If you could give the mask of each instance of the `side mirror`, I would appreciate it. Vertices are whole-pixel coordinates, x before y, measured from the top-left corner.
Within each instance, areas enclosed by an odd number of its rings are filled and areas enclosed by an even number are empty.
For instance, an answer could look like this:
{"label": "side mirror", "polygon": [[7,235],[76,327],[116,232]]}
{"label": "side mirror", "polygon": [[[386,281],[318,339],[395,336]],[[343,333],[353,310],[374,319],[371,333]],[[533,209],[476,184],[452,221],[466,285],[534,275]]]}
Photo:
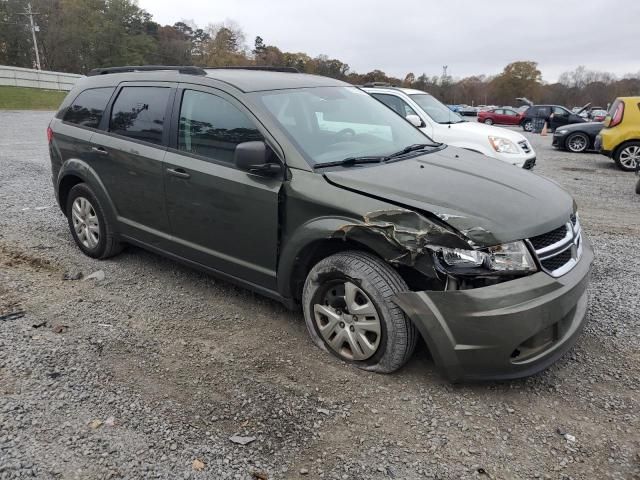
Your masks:
{"label": "side mirror", "polygon": [[410,114],[405,117],[407,121],[408,121],[413,125],[418,128],[424,127],[425,126],[421,118],[417,115],[413,114]]}
{"label": "side mirror", "polygon": [[266,144],[261,141],[242,142],[236,146],[234,153],[234,164],[238,169],[246,171],[250,173],[267,176],[274,176],[280,173],[282,170],[280,163],[273,163],[269,162],[270,153]]}

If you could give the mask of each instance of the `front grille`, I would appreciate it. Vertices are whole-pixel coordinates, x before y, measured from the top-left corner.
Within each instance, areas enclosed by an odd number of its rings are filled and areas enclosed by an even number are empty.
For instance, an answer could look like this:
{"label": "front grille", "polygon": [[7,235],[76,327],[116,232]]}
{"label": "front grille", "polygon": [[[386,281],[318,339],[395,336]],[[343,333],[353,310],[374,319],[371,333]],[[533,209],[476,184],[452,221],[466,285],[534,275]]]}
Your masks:
{"label": "front grille", "polygon": [[534,237],[530,238],[530,241],[536,251],[559,242],[563,240],[567,235],[567,225],[563,225],[556,229],[544,234]]}
{"label": "front grille", "polygon": [[557,270],[562,267],[570,261],[572,257],[571,249],[568,249],[563,252],[555,256],[545,260],[541,260],[541,264],[547,271],[553,271]]}
{"label": "front grille", "polygon": [[530,159],[526,160],[522,168],[525,169],[530,170],[534,168],[536,161],[535,157]]}
{"label": "front grille", "polygon": [[532,237],[528,241],[531,246],[535,251],[537,257],[543,270],[554,277],[560,277],[569,271],[576,265],[582,254],[582,250],[581,227],[577,215],[572,215],[566,224],[559,227],[544,234]]}
{"label": "front grille", "polygon": [[521,140],[523,141],[519,141],[518,144],[522,149],[525,153],[530,153],[531,149],[530,145],[529,144],[526,140]]}

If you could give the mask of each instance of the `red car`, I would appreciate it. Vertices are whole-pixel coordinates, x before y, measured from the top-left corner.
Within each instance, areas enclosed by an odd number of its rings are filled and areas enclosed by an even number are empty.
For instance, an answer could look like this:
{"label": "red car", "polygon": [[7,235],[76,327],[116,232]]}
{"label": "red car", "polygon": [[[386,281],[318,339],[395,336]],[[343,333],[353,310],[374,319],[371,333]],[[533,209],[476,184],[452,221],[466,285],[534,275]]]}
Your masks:
{"label": "red car", "polygon": [[520,125],[523,118],[523,115],[512,109],[508,108],[496,108],[486,111],[482,111],[478,113],[478,121],[490,125],[494,124],[507,125]]}

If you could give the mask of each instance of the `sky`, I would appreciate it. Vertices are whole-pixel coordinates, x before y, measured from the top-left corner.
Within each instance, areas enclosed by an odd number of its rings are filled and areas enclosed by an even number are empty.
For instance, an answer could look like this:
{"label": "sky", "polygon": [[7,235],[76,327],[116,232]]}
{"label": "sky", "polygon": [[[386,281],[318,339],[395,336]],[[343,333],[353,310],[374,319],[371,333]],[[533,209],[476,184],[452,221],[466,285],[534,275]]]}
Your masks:
{"label": "sky", "polygon": [[448,65],[448,74],[455,78],[481,74],[497,74],[510,62],[521,60],[537,61],[545,82],[555,82],[561,73],[583,64],[587,69],[609,72],[618,76],[640,72],[640,0],[385,0],[138,0],[138,5],[153,15],[155,22],[170,24],[183,20],[193,21],[199,26],[232,20],[244,30],[249,48],[257,35],[283,51],[304,52],[312,56],[324,54],[349,64],[351,70],[362,74],[377,68],[402,79],[410,71],[417,76],[424,72],[429,76],[442,74],[442,65]]}

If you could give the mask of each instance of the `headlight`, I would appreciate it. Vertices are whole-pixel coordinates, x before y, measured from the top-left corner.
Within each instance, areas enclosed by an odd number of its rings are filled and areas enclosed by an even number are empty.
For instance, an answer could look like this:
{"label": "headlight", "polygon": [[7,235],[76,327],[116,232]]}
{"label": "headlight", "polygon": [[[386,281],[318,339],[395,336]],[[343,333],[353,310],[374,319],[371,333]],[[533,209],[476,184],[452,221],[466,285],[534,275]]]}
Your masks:
{"label": "headlight", "polygon": [[453,249],[442,247],[437,250],[441,260],[446,266],[451,267],[452,271],[463,269],[483,269],[492,272],[507,272],[520,273],[533,272],[537,270],[535,263],[523,241],[518,241],[478,250]]}
{"label": "headlight", "polygon": [[488,138],[491,145],[496,152],[501,153],[515,154],[519,153],[518,147],[513,142],[508,139],[500,137],[490,136]]}
{"label": "headlight", "polygon": [[558,130],[557,129],[556,134],[560,135],[564,135],[568,133],[568,130],[566,129],[560,129],[562,130]]}

